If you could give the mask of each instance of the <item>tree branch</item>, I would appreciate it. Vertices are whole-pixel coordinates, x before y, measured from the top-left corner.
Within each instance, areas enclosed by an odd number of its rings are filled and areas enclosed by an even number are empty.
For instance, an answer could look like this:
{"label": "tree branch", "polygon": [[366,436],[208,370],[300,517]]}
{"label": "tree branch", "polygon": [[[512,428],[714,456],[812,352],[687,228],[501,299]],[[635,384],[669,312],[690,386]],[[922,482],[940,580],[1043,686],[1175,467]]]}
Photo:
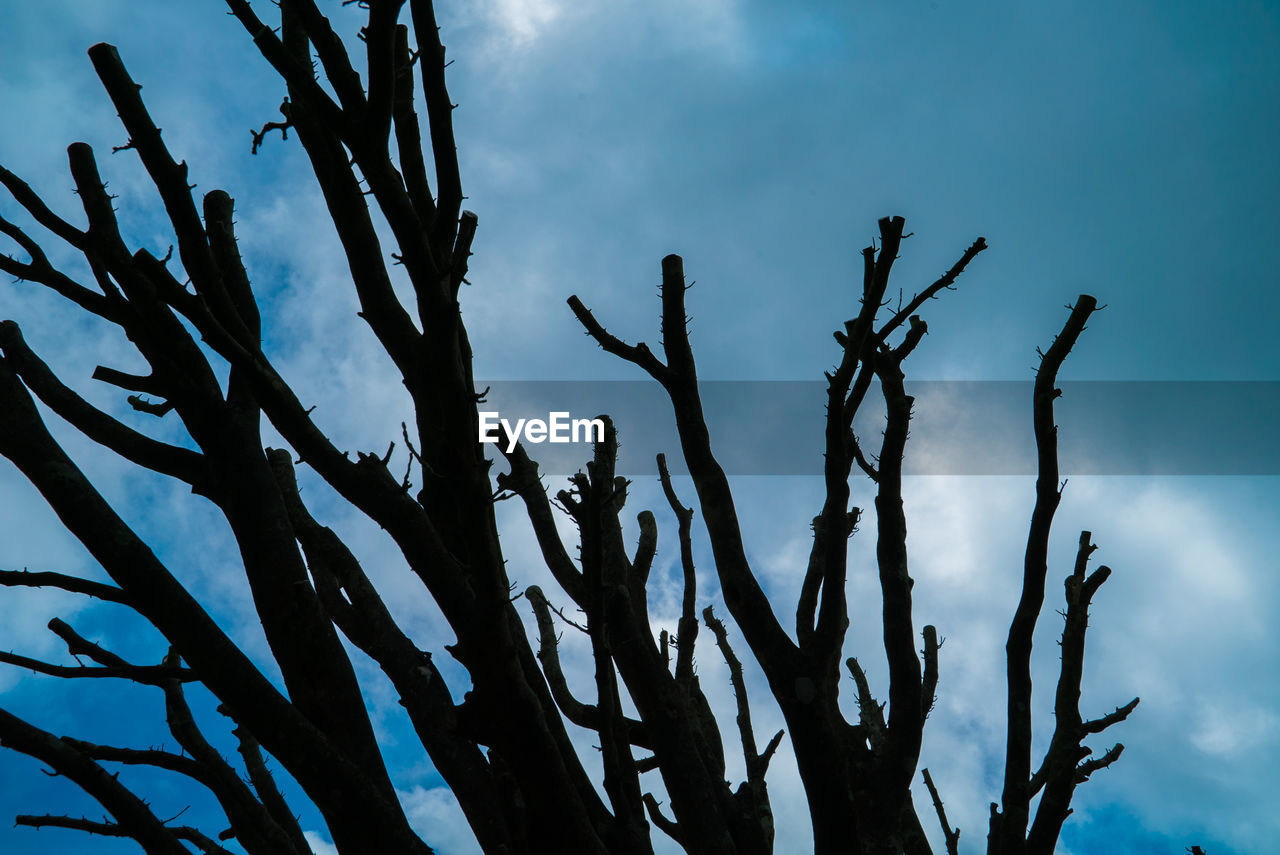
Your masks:
{"label": "tree branch", "polygon": [[[132,837],[119,823],[99,822],[81,818],[46,814],[38,816],[32,815],[18,815],[15,819],[15,825],[30,827],[36,829],[51,827],[83,831],[89,834],[107,837]],[[177,839],[191,842],[202,852],[208,855],[228,855],[229,851],[212,840],[198,830],[188,826],[165,826],[167,830]]]}
{"label": "tree branch", "polygon": [[958,841],[960,834],[960,829],[951,827],[946,815],[943,803],[928,769],[924,768],[922,772],[922,776],[930,795],[944,835],[945,845],[948,855],[958,855]]}
{"label": "tree branch", "polygon": [[[335,835],[341,834],[344,819],[360,812],[368,836],[370,822],[375,823],[374,837],[423,855],[428,850],[408,829],[398,808],[387,804],[362,769],[341,752],[267,680],[108,505],[47,432],[31,400],[5,361],[0,362],[0,453],[14,462],[103,568],[132,599],[134,607],[173,643],[206,685],[281,756],[327,818]],[[354,783],[337,795],[326,782],[347,777]]]}
{"label": "tree branch", "polygon": [[6,255],[0,255],[0,270],[21,280],[33,281],[43,285],[91,313],[108,320],[117,321],[120,317],[116,306],[106,297],[79,284],[52,266],[40,246],[16,225],[0,216],[0,232],[15,240],[31,259],[29,263],[24,264]]}
{"label": "tree branch", "polygon": [[383,0],[369,5],[368,23],[363,31],[368,73],[368,97],[365,128],[372,144],[380,148],[385,148],[390,133],[398,74],[396,45],[397,21],[404,0]]}
{"label": "tree branch", "polygon": [[172,830],[165,827],[141,800],[99,765],[80,751],[49,733],[29,724],[0,708],[0,745],[20,752],[43,762],[78,785],[103,805],[114,817],[121,836],[128,836],[137,841],[149,855],[189,855]]}
{"label": "tree branch", "polygon": [[122,589],[115,586],[51,571],[23,571],[0,570],[0,586],[13,587],[53,587],[75,593],[81,593],[100,600],[132,606],[132,602]]}
{"label": "tree branch", "polygon": [[938,652],[941,645],[938,638],[936,628],[932,625],[926,625],[923,629],[923,638],[925,646],[923,651],[924,669],[922,684],[921,711],[922,722],[927,718],[934,706],[939,673],[938,666]]}
{"label": "tree branch", "polygon": [[410,7],[414,29],[419,48],[419,68],[427,110],[431,145],[439,194],[435,219],[431,227],[431,243],[438,257],[448,257],[454,245],[463,196],[452,118],[453,106],[445,82],[445,48],[441,41],[432,3],[428,0],[411,0]]}
{"label": "tree branch", "polygon": [[[1067,606],[1061,641],[1062,652],[1060,673],[1055,700],[1055,729],[1040,770],[1031,779],[1030,788],[1033,795],[1042,785],[1044,790],[1027,838],[1027,855],[1053,855],[1062,826],[1071,812],[1070,803],[1077,785],[1089,776],[1080,774],[1078,764],[1091,750],[1081,743],[1087,733],[1079,710],[1089,607],[1093,595],[1111,573],[1110,567],[1102,566],[1086,576],[1088,560],[1097,547],[1091,543],[1091,532],[1082,531],[1080,537],[1073,573],[1064,582]],[[1125,712],[1123,707],[1105,718],[1120,721],[1136,706],[1136,699]],[[1112,763],[1116,757],[1110,757],[1102,765]]]}
{"label": "tree branch", "polygon": [[[696,605],[696,573],[693,558],[691,532],[693,510],[682,505],[673,487],[664,454],[658,454],[656,459],[662,488],[669,504],[678,521],[678,532],[683,580],[682,608],[677,630],[678,645],[675,675],[678,680],[688,683],[694,676],[694,651],[699,629],[695,611]],[[704,611],[704,617],[711,627],[710,611]],[[727,650],[727,636],[721,650]]]}
{"label": "tree branch", "polygon": [[591,337],[606,351],[642,368],[654,379],[665,385],[670,374],[670,370],[654,356],[647,344],[641,342],[634,346],[625,343],[608,332],[595,318],[575,294],[566,301],[575,315]]}
{"label": "tree branch", "polygon": [[140,666],[134,665],[81,636],[62,620],[55,618],[47,624],[49,629],[64,640],[71,655],[75,657],[86,656],[101,664],[97,666],[71,666],[57,665],[10,653],[0,652],[0,662],[31,670],[38,673],[65,678],[124,678],[141,684],[161,686],[170,681],[187,682],[197,680],[197,676],[188,669],[167,664],[155,666]]}
{"label": "tree branch", "polygon": [[1056,387],[1057,373],[1098,304],[1093,297],[1081,294],[1063,328],[1041,360],[1033,389],[1033,419],[1038,461],[1035,505],[1028,535],[1021,596],[1011,623],[1007,645],[1007,684],[1008,688],[1006,757],[1000,813],[993,815],[995,837],[999,839],[1002,852],[1014,853],[1023,847],[1029,819],[1031,764],[1031,658],[1034,630],[1044,599],[1049,534],[1060,496],[1056,425],[1054,421],[1053,402],[1061,393]]}
{"label": "tree branch", "polygon": [[[877,526],[876,552],[882,598],[883,643],[889,667],[889,711],[886,774],[891,782],[891,791],[905,793],[914,774],[922,740],[924,703],[924,689],[921,664],[916,651],[912,609],[912,581],[908,570],[907,533],[902,494],[902,467],[914,399],[905,393],[901,368],[895,355],[883,350],[874,356],[876,373],[880,380],[888,418],[881,448],[876,498]],[[890,811],[895,813],[898,807],[890,805]]]}
{"label": "tree branch", "polygon": [[61,382],[42,360],[27,346],[17,324],[12,321],[0,322],[0,346],[7,361],[27,385],[47,406],[86,436],[134,463],[147,469],[179,479],[198,489],[208,474],[204,458],[200,453],[154,440],[128,427],[90,404]]}
{"label": "tree branch", "polygon": [[421,57],[411,52],[408,41],[408,28],[402,25],[395,28],[395,61],[396,73],[392,111],[400,170],[413,205],[428,228],[434,224],[437,214],[423,156],[420,123],[414,105],[414,77],[413,66]]}
{"label": "tree branch", "polygon": [[[280,853],[284,855],[314,855],[291,812],[279,809],[282,800],[270,809],[266,806],[273,794],[267,791],[256,798],[236,771],[206,740],[196,723],[179,683],[170,682],[164,685],[166,718],[169,730],[182,748],[198,765],[203,781],[221,805],[236,838],[251,855],[259,853]],[[170,657],[177,657],[176,651],[171,650]],[[249,767],[251,778],[256,771]]]}
{"label": "tree branch", "polygon": [[[526,589],[525,595],[533,609],[539,632],[540,643],[538,657],[557,705],[569,721],[581,727],[598,732],[606,726],[596,705],[583,703],[573,696],[565,678],[558,655],[558,644],[554,624],[551,618],[551,608],[544,594],[538,586],[532,586]],[[645,726],[642,722],[626,719],[630,743],[639,747],[652,748],[652,744],[647,735]]]}
{"label": "tree branch", "polygon": [[197,293],[205,299],[210,309],[232,336],[250,346],[254,339],[234,310],[214,260],[206,234],[192,197],[186,162],[176,163],[161,139],[161,131],[153,122],[139,94],[140,88],[128,74],[115,47],[104,42],[89,49],[89,56],[130,137],[131,147],[137,151],[148,174],[159,192],[169,219],[176,233],[182,265],[194,284]]}
{"label": "tree branch", "polygon": [[849,657],[846,661],[846,665],[855,683],[857,701],[861,725],[866,734],[866,739],[873,753],[878,754],[883,752],[887,741],[886,732],[886,725],[883,713],[883,706],[877,702],[871,692],[868,680],[856,657]]}
{"label": "tree branch", "polygon": [[1084,761],[1076,768],[1076,782],[1082,782],[1088,780],[1093,773],[1110,765],[1118,760],[1124,749],[1124,745],[1118,743],[1108,750],[1099,758]]}
{"label": "tree branch", "polygon": [[15,200],[42,226],[70,245],[78,249],[84,249],[87,241],[87,234],[53,212],[38,194],[21,178],[0,165],[0,185],[4,186]]}
{"label": "tree branch", "polygon": [[877,334],[878,341],[883,341],[899,326],[918,311],[926,301],[936,298],[943,289],[951,289],[959,276],[973,259],[981,252],[988,248],[985,238],[979,236],[966,250],[960,259],[945,273],[925,290],[915,295],[909,303],[896,312],[890,320],[883,325]]}
{"label": "tree branch", "polygon": [[736,719],[740,736],[747,772],[748,782],[757,787],[764,779],[762,765],[763,755],[758,752],[751,720],[750,709],[742,665],[733,651],[728,639],[727,631],[723,623],[715,617],[712,606],[707,606],[703,611],[703,618],[712,633],[729,669],[737,713]]}
{"label": "tree branch", "polygon": [[1099,733],[1117,723],[1124,721],[1133,711],[1141,700],[1136,697],[1126,704],[1117,708],[1111,713],[1096,719],[1083,722],[1080,730],[1085,734]]}
{"label": "tree branch", "polygon": [[559,585],[580,608],[584,603],[584,593],[581,573],[566,550],[555,523],[550,502],[542,485],[537,464],[518,443],[507,453],[508,443],[505,438],[496,443],[499,451],[504,454],[510,466],[510,473],[500,473],[495,477],[499,490],[510,490],[520,496],[524,504],[545,563]]}

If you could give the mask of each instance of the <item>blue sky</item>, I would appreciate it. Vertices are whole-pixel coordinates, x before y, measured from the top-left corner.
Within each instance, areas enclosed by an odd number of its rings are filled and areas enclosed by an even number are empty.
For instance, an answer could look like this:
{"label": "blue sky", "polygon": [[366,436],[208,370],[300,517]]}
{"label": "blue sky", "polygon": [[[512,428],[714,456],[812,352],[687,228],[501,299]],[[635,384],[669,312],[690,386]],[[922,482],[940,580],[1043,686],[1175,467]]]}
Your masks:
{"label": "blue sky", "polygon": [[[1280,110],[1280,6],[1267,3],[810,3],[517,0],[441,4],[464,181],[481,223],[463,306],[480,376],[507,380],[637,378],[583,337],[563,300],[577,292],[620,337],[656,341],[658,260],[671,251],[686,256],[695,351],[704,379],[817,380],[836,356],[830,332],[854,312],[863,248],[883,214],[906,215],[909,232],[894,278],[908,294],[933,280],[980,234],[991,244],[953,293],[928,307],[929,335],[908,366],[916,379],[1024,380],[1078,292],[1106,303],[1065,367],[1064,380],[1280,380],[1273,330],[1280,318]],[[1061,852],[1175,852],[1199,842],[1213,855],[1263,851],[1280,833],[1273,771],[1280,759],[1280,660],[1275,477],[1073,477],[1056,527],[1053,576],[1066,574],[1079,529],[1090,528],[1115,574],[1100,595],[1090,641],[1084,709],[1102,713],[1138,694],[1144,702],[1114,736],[1128,746],[1123,760],[1080,789]],[[404,405],[397,382],[369,376],[386,363],[357,322],[345,269],[294,139],[249,156],[249,128],[274,118],[283,90],[218,2],[0,1],[0,159],[69,215],[74,211],[64,147],[75,139],[95,144],[133,242],[162,252],[170,241],[154,195],[131,154],[106,155],[125,138],[83,52],[97,40],[117,43],[169,144],[203,190],[223,186],[237,199],[242,247],[268,318],[267,345],[340,443],[370,449],[397,435]],[[918,477],[906,485],[918,620],[936,622],[945,637],[939,702],[924,751],[967,852],[979,852],[1001,752],[1002,649],[1033,491],[1028,478]],[[62,429],[59,433],[117,506],[254,654],[265,654],[228,541],[199,501],[129,471]],[[150,744],[162,719],[146,688],[77,687],[0,671],[1,703],[86,738]],[[0,309],[67,381],[103,407],[133,420],[119,395],[87,379],[95,363],[137,367],[124,341],[27,287],[3,286]],[[819,486],[803,478],[740,478],[756,568],[785,613],[793,602]],[[54,594],[4,592],[0,602],[0,647],[51,657],[61,655],[42,625],[54,614],[142,659],[160,656],[157,638],[111,610]],[[460,821],[396,712],[394,696],[361,664],[407,806],[441,852],[468,852]],[[9,465],[0,467],[0,566],[97,572]],[[452,639],[382,539],[312,484],[318,503],[399,601],[405,623],[434,650]],[[63,790],[22,758],[0,754],[0,815],[60,809]],[[872,543],[855,537],[852,647],[877,678],[874,575],[865,574]],[[784,746],[771,781],[782,851],[803,851],[808,833],[794,768]],[[541,581],[519,508],[503,507],[503,539],[517,579]],[[1037,643],[1042,725],[1056,661],[1051,598]],[[0,847],[22,854],[83,841],[0,825]],[[703,682],[730,699],[720,663],[703,654]],[[633,505],[664,508],[654,484],[637,482]],[[354,34],[357,12],[328,3],[343,34]],[[755,702],[761,732],[778,720],[763,690]],[[675,586],[659,577],[654,600],[676,613]],[[157,780],[177,810],[191,795]]]}

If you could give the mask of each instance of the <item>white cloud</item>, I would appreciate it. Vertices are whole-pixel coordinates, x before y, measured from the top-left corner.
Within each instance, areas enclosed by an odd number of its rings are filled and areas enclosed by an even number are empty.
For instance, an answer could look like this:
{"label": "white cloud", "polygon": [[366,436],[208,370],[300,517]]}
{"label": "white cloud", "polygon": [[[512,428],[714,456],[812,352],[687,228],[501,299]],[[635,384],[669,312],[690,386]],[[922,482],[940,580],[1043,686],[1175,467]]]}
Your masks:
{"label": "white cloud", "polygon": [[338,855],[338,851],[334,845],[318,832],[312,831],[305,831],[304,836],[316,855]]}
{"label": "white cloud", "polygon": [[505,31],[513,47],[520,48],[525,47],[541,35],[546,28],[562,16],[565,10],[565,5],[554,0],[499,0],[489,6],[487,13],[491,22],[497,25],[501,31]]}
{"label": "white cloud", "polygon": [[1204,753],[1227,758],[1245,751],[1255,752],[1270,746],[1273,750],[1280,720],[1274,712],[1253,706],[1242,707],[1215,700],[1204,704],[1196,716],[1196,726],[1191,736],[1192,743]]}
{"label": "white cloud", "polygon": [[473,855],[481,852],[456,799],[448,789],[443,787],[427,788],[416,786],[409,790],[398,792],[411,825],[440,855]]}
{"label": "white cloud", "polygon": [[603,46],[633,50],[641,43],[661,50],[694,51],[724,61],[739,61],[747,52],[747,36],[738,0],[700,0],[688,4],[662,0],[656,3],[633,0],[593,5],[577,5],[557,0],[500,0],[494,3],[442,10],[446,45],[452,41],[472,57],[478,48],[484,61],[507,63],[548,50],[594,51]]}

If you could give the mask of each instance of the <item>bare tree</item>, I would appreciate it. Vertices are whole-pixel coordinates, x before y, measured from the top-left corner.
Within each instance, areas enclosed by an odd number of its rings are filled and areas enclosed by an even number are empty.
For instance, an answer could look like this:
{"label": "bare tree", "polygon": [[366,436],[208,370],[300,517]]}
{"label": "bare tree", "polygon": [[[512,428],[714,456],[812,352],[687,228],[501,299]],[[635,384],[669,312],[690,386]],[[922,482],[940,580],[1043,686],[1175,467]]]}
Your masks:
{"label": "bare tree", "polygon": [[[580,557],[572,558],[534,460],[516,443],[496,477],[480,443],[471,350],[457,304],[478,220],[463,204],[440,33],[430,0],[368,0],[360,64],[312,0],[281,0],[279,27],[268,25],[245,0],[226,3],[287,91],[282,118],[253,131],[254,154],[274,130],[305,149],[347,259],[362,316],[403,381],[417,416],[403,434],[420,488],[390,471],[391,452],[349,455],[334,445],[263,350],[263,318],[237,248],[231,196],[216,189],[196,204],[186,164],[169,151],[114,46],[97,44],[88,53],[173,226],[176,258],[129,246],[89,145],[73,143],[67,156],[84,215],[66,220],[15,174],[0,169],[9,197],[42,232],[0,218],[0,229],[26,258],[0,257],[5,273],[43,285],[124,333],[151,368],[142,376],[99,365],[92,377],[127,392],[135,410],[181,421],[191,447],[159,441],[90,405],[30,350],[13,320],[0,325],[0,451],[24,474],[114,582],[105,584],[55,572],[0,572],[3,585],[54,587],[125,606],[157,629],[170,645],[157,664],[131,663],[56,619],[49,624],[79,664],[58,664],[5,653],[0,661],[65,679],[116,678],[162,688],[172,750],[101,745],[53,733],[0,709],[0,744],[36,758],[95,797],[111,816],[99,822],[55,814],[17,817],[20,825],[74,829],[135,840],[149,853],[222,852],[232,838],[248,853],[310,853],[310,847],[268,764],[268,754],[302,787],[342,853],[430,853],[430,846],[405,819],[342,638],[375,661],[391,682],[428,757],[451,788],[485,853],[651,853],[654,827],[691,853],[770,853],[775,832],[765,775],[785,733],[756,740],[743,670],[726,625],[707,606],[701,615],[730,671],[737,711],[737,740],[722,736],[695,669],[699,603],[692,534],[695,517],[658,457],[662,488],[675,516],[685,595],[676,634],[652,634],[645,588],[659,542],[654,514],[639,513],[639,544],[629,549],[621,520],[630,482],[616,474],[617,434],[611,422],[588,463],[554,499],[578,528]],[[661,353],[619,340],[574,296],[568,305],[601,348],[639,367],[667,391],[727,609],[782,711],[809,803],[816,853],[930,853],[911,790],[939,677],[939,633],[924,625],[918,651],[902,496],[903,463],[912,409],[902,367],[927,330],[917,311],[952,285],[987,243],[978,237],[949,271],[904,304],[886,311],[889,276],[904,234],[902,217],[880,219],[878,244],[865,248],[860,312],[837,332],[838,366],[827,375],[824,493],[792,628],[786,627],[749,563],[730,481],[713,452],[688,333],[682,259],[662,259]],[[1053,409],[1056,374],[1097,305],[1083,294],[1038,367],[1033,405],[1039,472],[1020,599],[1008,639],[1008,735],[1004,790],[991,812],[989,853],[1052,853],[1077,784],[1119,757],[1120,744],[1093,759],[1083,740],[1128,717],[1137,699],[1098,719],[1084,719],[1079,706],[1088,605],[1110,570],[1086,568],[1094,547],[1084,531],[1067,585],[1054,737],[1038,768],[1032,768],[1031,681],[1032,634],[1045,602],[1049,531],[1061,492]],[[48,431],[32,396],[63,421],[134,465],[188,485],[224,516],[283,685],[268,679],[85,477]],[[401,629],[349,546],[302,502],[293,467],[304,464],[389,535],[456,635],[448,650],[468,673],[472,688],[459,700],[422,646]],[[848,541],[864,514],[850,503],[852,477],[872,482],[888,703],[879,703],[857,657],[846,658]],[[225,829],[201,830],[162,819],[110,769],[123,764],[157,767],[206,787],[225,813]],[[516,495],[524,502],[544,560],[560,590],[513,596],[495,521],[495,501]],[[594,688],[570,685],[559,663],[555,601],[580,609],[595,665]],[[887,423],[877,452],[862,449],[852,425],[861,407],[882,405]],[[597,734],[603,787],[570,742],[570,724]],[[224,720],[197,720],[183,693],[194,682],[216,695]],[[57,266],[43,248],[54,240],[83,254],[89,285]],[[950,854],[959,846],[934,780],[922,772]],[[838,705],[843,664],[852,680],[860,717],[847,722]],[[224,758],[204,732],[228,726],[239,742],[239,760]],[[726,782],[726,751],[742,751],[747,780]],[[392,287],[393,261],[413,285],[407,304]],[[290,448],[263,448],[264,416]],[[388,225],[395,252],[382,246],[373,211]],[[516,609],[531,606],[536,646]],[[431,163],[423,157],[422,103]]]}

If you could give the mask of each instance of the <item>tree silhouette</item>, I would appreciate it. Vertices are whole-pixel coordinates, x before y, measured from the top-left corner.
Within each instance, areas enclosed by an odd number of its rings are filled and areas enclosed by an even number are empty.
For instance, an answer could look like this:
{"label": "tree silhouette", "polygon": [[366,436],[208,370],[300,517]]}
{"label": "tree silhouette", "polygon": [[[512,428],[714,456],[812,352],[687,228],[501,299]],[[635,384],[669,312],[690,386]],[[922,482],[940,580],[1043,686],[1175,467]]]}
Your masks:
{"label": "tree silhouette", "polygon": [[[327,18],[311,0],[281,0],[278,29],[242,0],[226,4],[288,90],[278,120],[252,132],[255,154],[274,130],[304,147],[344,251],[362,316],[399,375],[416,411],[403,433],[417,487],[390,470],[392,452],[347,454],[334,445],[263,349],[263,318],[236,243],[232,197],[215,189],[196,204],[187,165],[169,151],[114,46],[94,45],[90,58],[167,213],[177,253],[129,247],[90,146],[76,142],[67,151],[85,226],[66,220],[15,174],[0,168],[0,184],[43,234],[3,218],[0,229],[27,258],[0,257],[0,270],[43,286],[122,330],[151,368],[146,376],[98,366],[92,377],[125,391],[139,413],[179,419],[191,442],[166,444],[96,408],[63,383],[26,344],[15,321],[0,323],[0,451],[24,474],[113,582],[102,583],[55,572],[2,571],[3,585],[58,588],[126,606],[160,632],[171,646],[156,665],[129,662],[55,618],[49,625],[78,663],[67,666],[4,653],[0,661],[65,679],[112,678],[160,687],[173,750],[102,745],[51,733],[0,708],[0,744],[38,760],[97,799],[111,817],[100,822],[56,814],[18,817],[18,825],[67,828],[135,840],[148,853],[220,852],[232,838],[248,853],[311,853],[311,848],[266,759],[271,756],[300,785],[343,854],[432,852],[405,818],[342,638],[371,658],[389,679],[427,755],[454,794],[485,853],[651,853],[654,827],[691,853],[770,853],[774,841],[766,771],[784,737],[796,755],[819,853],[930,853],[911,789],[939,676],[939,633],[924,625],[918,654],[901,479],[912,408],[902,365],[927,332],[918,310],[953,284],[987,243],[979,237],[941,278],[892,310],[885,299],[906,224],[900,216],[880,219],[878,242],[865,249],[861,310],[836,333],[838,364],[827,376],[823,501],[790,630],[750,566],[730,481],[713,452],[688,332],[683,261],[673,254],[661,260],[661,353],[616,339],[576,295],[568,306],[602,349],[637,366],[667,391],[728,613],[762,671],[788,726],[761,745],[753,730],[745,677],[727,626],[706,606],[701,619],[729,667],[737,710],[737,742],[722,735],[694,667],[700,627],[692,534],[695,517],[658,457],[661,486],[675,516],[685,595],[675,635],[652,633],[645,587],[659,544],[654,514],[639,513],[640,542],[629,550],[620,520],[630,484],[615,472],[619,436],[611,421],[588,463],[552,501],[527,450],[515,443],[496,476],[477,438],[479,400],[458,301],[478,220],[464,209],[440,32],[429,0],[368,0],[363,74]],[[1129,716],[1138,700],[1089,720],[1079,710],[1088,604],[1111,570],[1086,567],[1095,547],[1083,531],[1067,590],[1053,738],[1038,766],[1032,761],[1031,666],[1033,632],[1045,602],[1049,532],[1061,492],[1054,411],[1056,373],[1098,306],[1083,294],[1039,364],[1032,404],[1039,470],[1020,598],[1008,635],[1008,731],[1003,792],[992,806],[987,852],[1009,855],[1053,852],[1077,785],[1120,757],[1120,744],[1093,758],[1083,741]],[[224,516],[282,683],[270,680],[106,501],[51,435],[33,399],[86,436],[135,465],[186,484]],[[400,627],[351,548],[304,504],[293,468],[304,464],[392,539],[455,633],[448,649],[471,680],[460,699],[425,650],[442,639],[413,639]],[[845,659],[847,543],[864,516],[850,501],[851,477],[870,479],[889,683],[881,704],[856,656]],[[202,831],[162,819],[110,769],[120,764],[157,767],[206,787],[224,811],[227,828]],[[525,505],[544,561],[560,590],[513,593],[496,524],[495,502],[516,495]],[[593,702],[566,678],[559,661],[554,601],[571,603],[584,614],[595,670]],[[855,414],[882,399],[886,425],[878,452],[864,450],[852,429]],[[92,286],[58,267],[43,247],[52,239],[82,254]],[[595,732],[603,787],[570,741],[569,725]],[[217,697],[223,721],[195,715],[184,693],[195,682]],[[959,844],[928,769],[920,770],[950,854]],[[205,731],[227,726],[238,740],[239,760],[223,757]],[[837,704],[847,668],[860,716],[847,722]],[[577,560],[555,521],[557,503],[579,532]],[[742,751],[747,780],[726,782],[726,751]],[[391,264],[400,265],[413,291],[409,300],[394,289]],[[264,449],[264,416],[290,447]],[[395,251],[384,248],[373,212],[386,223]],[[424,103],[430,166],[424,156],[419,105]],[[529,637],[518,609],[531,608],[536,638]]]}

